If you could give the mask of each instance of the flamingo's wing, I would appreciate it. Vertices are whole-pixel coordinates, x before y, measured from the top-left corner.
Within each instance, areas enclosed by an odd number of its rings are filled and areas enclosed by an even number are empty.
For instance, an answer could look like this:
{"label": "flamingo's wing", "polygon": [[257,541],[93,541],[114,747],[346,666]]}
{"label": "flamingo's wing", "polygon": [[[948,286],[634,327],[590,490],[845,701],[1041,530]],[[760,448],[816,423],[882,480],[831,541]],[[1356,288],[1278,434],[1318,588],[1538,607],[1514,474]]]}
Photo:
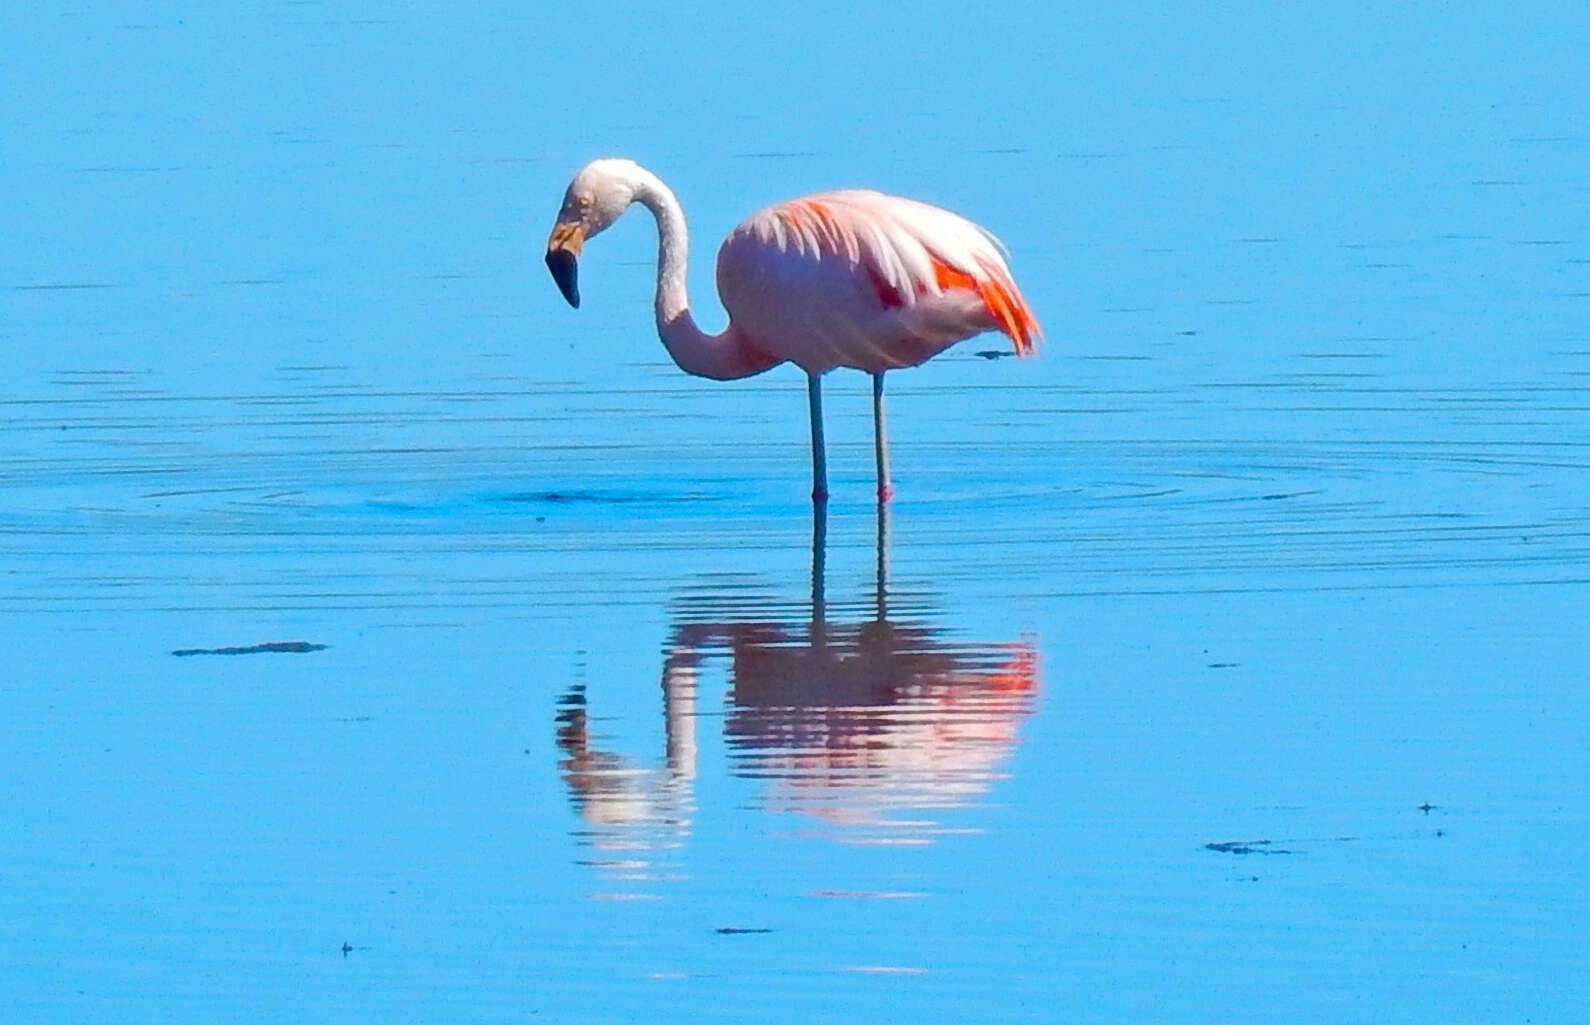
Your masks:
{"label": "flamingo's wing", "polygon": [[1000,330],[1011,338],[1019,355],[1032,352],[1040,332],[1035,317],[1015,284],[998,241],[991,234],[956,214],[924,203],[870,191],[848,190],[803,197],[758,211],[736,227],[720,249],[717,271],[720,295],[736,326],[766,350],[816,373],[841,365],[873,371],[917,364],[959,340],[987,330]]}

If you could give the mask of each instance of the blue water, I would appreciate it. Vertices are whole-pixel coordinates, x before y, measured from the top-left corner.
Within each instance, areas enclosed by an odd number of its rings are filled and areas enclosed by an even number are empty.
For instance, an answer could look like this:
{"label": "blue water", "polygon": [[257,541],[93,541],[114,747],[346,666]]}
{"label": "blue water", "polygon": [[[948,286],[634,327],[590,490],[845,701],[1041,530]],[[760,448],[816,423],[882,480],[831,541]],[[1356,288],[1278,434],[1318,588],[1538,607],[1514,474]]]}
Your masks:
{"label": "blue water", "polygon": [[[477,4],[7,5],[0,83],[0,506],[0,1018],[14,1022],[519,1021],[1575,1021],[1586,1005],[1590,704],[1583,624],[1590,605],[1590,75],[1590,24],[1579,5],[1338,5],[1318,14],[1266,5],[983,7],[923,0],[880,8]],[[986,337],[889,381],[897,496],[880,559],[865,378],[828,380],[832,503],[815,579],[802,377],[788,368],[732,385],[687,379],[668,363],[651,327],[652,226],[632,216],[585,250],[579,312],[558,297],[539,257],[565,183],[586,158],[616,153],[640,159],[677,189],[696,235],[693,294],[709,326],[715,241],[747,210],[805,191],[861,184],[914,195],[960,210],[999,233],[1047,334],[1040,360],[985,359]],[[306,650],[176,654],[300,641]]]}

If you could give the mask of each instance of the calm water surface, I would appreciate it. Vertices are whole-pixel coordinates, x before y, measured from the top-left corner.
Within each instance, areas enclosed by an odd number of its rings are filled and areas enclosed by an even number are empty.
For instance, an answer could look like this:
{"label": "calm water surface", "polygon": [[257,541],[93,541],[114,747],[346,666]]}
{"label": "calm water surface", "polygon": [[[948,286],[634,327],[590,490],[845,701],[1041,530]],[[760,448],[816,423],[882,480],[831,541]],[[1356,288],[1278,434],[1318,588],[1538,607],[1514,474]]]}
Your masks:
{"label": "calm water surface", "polygon": [[[1349,4],[1320,17],[1238,4],[1159,11],[920,3],[866,14],[828,3],[772,16],[700,6],[257,3],[8,7],[0,116],[0,642],[0,1016],[11,1022],[526,1021],[1576,1021],[1587,1004],[1590,532],[1590,77],[1590,24],[1575,4],[1448,10]],[[651,225],[635,216],[586,250],[583,310],[563,306],[538,256],[569,172],[609,152],[641,158],[677,187],[698,237],[693,291],[708,323],[715,240],[750,208],[819,187],[878,185],[959,208],[1000,232],[1048,335],[1041,360],[990,359],[987,337],[891,381],[897,500],[886,525],[873,507],[866,380],[830,378],[831,512],[812,523],[799,373],[721,385],[686,378],[667,362],[650,326]]]}

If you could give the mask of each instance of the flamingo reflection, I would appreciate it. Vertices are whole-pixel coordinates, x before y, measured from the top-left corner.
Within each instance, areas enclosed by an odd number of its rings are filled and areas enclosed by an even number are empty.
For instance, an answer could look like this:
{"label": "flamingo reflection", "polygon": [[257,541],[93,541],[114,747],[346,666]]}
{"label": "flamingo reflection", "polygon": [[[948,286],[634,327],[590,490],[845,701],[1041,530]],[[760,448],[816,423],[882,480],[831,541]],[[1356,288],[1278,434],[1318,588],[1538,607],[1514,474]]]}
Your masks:
{"label": "flamingo reflection", "polygon": [[733,774],[764,781],[759,803],[767,811],[800,813],[842,842],[923,844],[945,831],[941,812],[975,804],[989,792],[1018,741],[1018,723],[1032,710],[1040,680],[1033,638],[996,642],[959,642],[947,637],[931,609],[919,602],[891,610],[888,583],[888,507],[878,506],[876,586],[870,600],[831,607],[825,591],[826,508],[815,505],[811,603],[775,602],[727,589],[684,597],[677,603],[662,672],[665,748],[661,764],[643,766],[595,746],[583,687],[575,687],[560,701],[558,738],[564,782],[584,823],[579,839],[611,857],[598,863],[612,870],[653,878],[662,851],[682,844],[691,829],[698,758],[697,707],[700,676],[721,665],[726,673],[725,741]]}

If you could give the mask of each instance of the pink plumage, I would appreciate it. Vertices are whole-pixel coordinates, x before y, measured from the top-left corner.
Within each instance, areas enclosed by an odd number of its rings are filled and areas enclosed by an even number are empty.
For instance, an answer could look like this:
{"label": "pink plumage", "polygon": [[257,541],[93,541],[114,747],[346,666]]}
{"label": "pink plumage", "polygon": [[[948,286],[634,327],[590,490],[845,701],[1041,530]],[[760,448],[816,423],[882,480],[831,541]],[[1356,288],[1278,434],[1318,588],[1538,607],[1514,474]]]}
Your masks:
{"label": "pink plumage", "polygon": [[880,501],[890,495],[882,374],[922,363],[960,340],[994,329],[1010,337],[1019,356],[1034,353],[1040,327],[1010,273],[1002,246],[992,234],[954,213],[917,201],[866,190],[825,192],[777,204],[752,214],[729,232],[718,253],[717,284],[731,323],[716,336],[700,330],[691,312],[686,287],[688,239],[683,213],[672,191],[652,173],[627,159],[602,159],[584,166],[570,184],[548,243],[547,265],[568,303],[579,306],[576,259],[584,242],[612,224],[633,202],[646,206],[658,220],[659,252],[655,311],[658,334],[674,362],[689,374],[720,380],[748,377],[789,361],[808,374],[815,501],[828,495],[819,378],[834,368],[852,368],[872,374],[875,445]]}
{"label": "pink plumage", "polygon": [[1035,318],[1015,283],[996,238],[955,213],[913,200],[866,190],[844,190],[790,200],[753,213],[731,231],[718,253],[717,280],[721,299],[745,342],[816,375],[843,366],[873,373],[917,365],[960,340],[992,329],[1008,334],[1021,356],[1033,352],[1040,332]]}

